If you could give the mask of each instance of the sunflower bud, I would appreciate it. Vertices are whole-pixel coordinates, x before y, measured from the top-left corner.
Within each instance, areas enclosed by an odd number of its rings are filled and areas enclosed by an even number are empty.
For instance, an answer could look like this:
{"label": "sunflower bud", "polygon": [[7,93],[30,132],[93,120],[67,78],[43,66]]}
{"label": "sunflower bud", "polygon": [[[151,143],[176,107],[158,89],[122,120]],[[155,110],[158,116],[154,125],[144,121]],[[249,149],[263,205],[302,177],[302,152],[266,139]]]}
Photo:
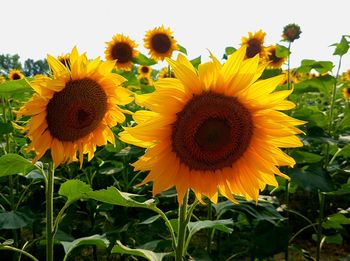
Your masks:
{"label": "sunflower bud", "polygon": [[299,27],[298,25],[293,23],[294,24],[289,24],[284,27],[282,36],[284,40],[291,42],[294,42],[294,40],[299,39],[302,32],[300,29],[300,25]]}

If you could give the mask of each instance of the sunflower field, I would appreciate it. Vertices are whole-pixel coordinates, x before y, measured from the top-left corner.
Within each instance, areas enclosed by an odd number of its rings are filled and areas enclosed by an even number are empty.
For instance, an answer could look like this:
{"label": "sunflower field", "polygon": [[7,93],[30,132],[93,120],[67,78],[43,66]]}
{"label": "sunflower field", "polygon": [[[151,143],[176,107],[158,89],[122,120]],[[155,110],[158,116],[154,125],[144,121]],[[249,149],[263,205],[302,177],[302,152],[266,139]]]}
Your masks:
{"label": "sunflower field", "polygon": [[328,49],[339,62],[303,59],[299,67],[291,68],[290,60],[293,55],[293,43],[303,36],[298,24],[288,24],[283,28],[281,41],[273,45],[265,45],[266,33],[262,30],[243,35],[240,46],[223,46],[222,57],[216,57],[208,50],[209,61],[202,61],[202,57],[190,57],[170,28],[160,26],[145,32],[143,45],[149,52],[141,53],[136,42],[127,35],[115,34],[105,45],[105,58],[91,57],[77,47],[57,57],[48,54],[46,60],[26,62],[24,67],[11,56],[0,55],[0,246],[1,260],[176,260],[224,260],[350,260],[350,70],[341,71],[342,58],[348,55],[350,36],[344,35]]}

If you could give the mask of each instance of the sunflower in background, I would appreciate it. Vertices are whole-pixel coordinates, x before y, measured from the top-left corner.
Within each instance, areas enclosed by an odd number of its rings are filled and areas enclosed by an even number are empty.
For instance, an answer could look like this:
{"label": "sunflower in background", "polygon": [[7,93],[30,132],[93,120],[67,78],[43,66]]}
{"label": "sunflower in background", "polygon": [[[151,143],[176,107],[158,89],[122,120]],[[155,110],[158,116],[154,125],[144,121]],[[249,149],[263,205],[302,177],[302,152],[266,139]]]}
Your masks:
{"label": "sunflower in background", "polygon": [[267,47],[266,46],[265,52],[266,50],[266,59],[268,63],[269,61],[268,67],[274,68],[278,69],[279,68],[286,62],[287,58],[285,57],[278,57],[276,54],[277,45],[272,45]]}
{"label": "sunflower in background", "polygon": [[9,73],[8,78],[11,80],[19,80],[24,78],[25,77],[21,71],[17,69],[12,69]]}
{"label": "sunflower in background", "polygon": [[28,116],[33,116],[22,129],[27,132],[27,136],[31,141],[28,150],[35,151],[36,155],[34,162],[41,158],[47,150],[51,149],[51,155],[55,166],[77,160],[76,154],[79,150],[79,159],[82,166],[83,154],[88,154],[88,160],[92,159],[97,146],[105,145],[108,141],[114,144],[115,140],[114,135],[110,128],[124,121],[125,117],[122,111],[117,105],[124,105],[129,103],[134,99],[130,97],[130,92],[120,85],[126,80],[119,75],[111,72],[115,65],[115,61],[103,62],[98,58],[90,62],[85,55],[80,55],[75,47],[69,55],[70,69],[54,57],[48,55],[48,62],[52,72],[52,77],[42,76],[35,77],[31,85],[36,92],[33,96],[17,113],[17,117]]}
{"label": "sunflower in background", "polygon": [[248,32],[248,37],[243,36],[241,42],[242,40],[241,46],[246,46],[246,53],[245,57],[247,58],[251,58],[258,54],[259,54],[260,58],[261,58],[265,57],[265,53],[264,40],[266,33],[261,30],[258,31],[253,34],[252,32]]}
{"label": "sunflower in background", "polygon": [[144,47],[148,49],[149,49],[149,53],[152,59],[154,59],[158,61],[162,60],[162,61],[167,57],[171,57],[173,52],[178,49],[177,43],[175,39],[173,38],[172,33],[169,28],[165,29],[163,25],[161,27],[157,27],[151,30],[147,31],[144,40]]}
{"label": "sunflower in background", "polygon": [[161,69],[158,75],[158,79],[166,78],[171,78],[175,78],[175,75],[173,71],[171,69],[171,72],[170,77],[169,76],[169,68],[167,67],[165,67]]}
{"label": "sunflower in background", "polygon": [[58,60],[64,65],[68,68],[70,69],[70,54],[63,54],[65,55],[58,56],[57,59]]}
{"label": "sunflower in background", "polygon": [[2,84],[2,83],[6,82],[6,78],[2,75],[0,73],[0,84]]}
{"label": "sunflower in background", "polygon": [[346,87],[342,89],[343,96],[346,100],[350,100],[350,87]]}
{"label": "sunflower in background", "polygon": [[246,45],[231,55],[223,66],[214,56],[211,62],[200,64],[197,71],[188,59],[180,54],[176,61],[167,59],[178,78],[159,79],[155,84],[155,92],[149,94],[136,96],[136,103],[150,110],[141,110],[132,115],[137,125],[126,129],[119,135],[122,141],[148,149],[133,165],[136,171],[150,171],[142,184],[153,181],[153,196],[174,186],[178,195],[178,201],[181,205],[188,188],[192,190],[201,202],[203,194],[216,204],[218,198],[218,191],[224,196],[236,202],[233,194],[257,201],[259,193],[267,185],[278,186],[275,175],[290,179],[278,170],[278,166],[293,166],[295,161],[280,149],[288,147],[298,147],[303,145],[296,135],[301,132],[296,126],[305,123],[278,111],[294,108],[295,104],[285,99],[291,94],[291,90],[273,92],[285,77],[280,76],[258,81],[266,66],[259,64],[259,56],[245,60]]}
{"label": "sunflower in background", "polygon": [[282,35],[283,40],[290,42],[290,43],[295,41],[295,40],[300,38],[300,35],[302,32],[299,25],[295,24],[296,23],[292,23],[287,25],[283,28],[283,32]]}
{"label": "sunflower in background", "polygon": [[108,42],[106,42],[107,46],[105,52],[106,59],[110,61],[116,60],[116,62],[115,67],[118,69],[122,69],[126,71],[130,71],[132,69],[133,63],[133,59],[137,57],[139,53],[135,48],[138,46],[136,43],[127,36],[125,36],[122,34],[117,34],[112,37],[112,41]]}
{"label": "sunflower in background", "polygon": [[152,67],[143,65],[142,65],[138,67],[138,74],[142,76],[145,76],[150,77],[152,72]]}

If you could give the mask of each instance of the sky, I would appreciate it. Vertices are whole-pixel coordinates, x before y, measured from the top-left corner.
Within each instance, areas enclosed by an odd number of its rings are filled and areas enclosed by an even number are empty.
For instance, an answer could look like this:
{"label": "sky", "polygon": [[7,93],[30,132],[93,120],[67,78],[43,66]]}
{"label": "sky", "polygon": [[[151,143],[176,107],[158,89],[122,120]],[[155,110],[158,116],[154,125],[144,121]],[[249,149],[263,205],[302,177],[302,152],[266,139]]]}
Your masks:
{"label": "sky", "polygon": [[[221,59],[226,46],[239,47],[242,36],[248,36],[248,31],[255,32],[261,29],[266,32],[265,45],[279,43],[284,25],[291,23],[297,23],[301,28],[302,32],[301,37],[292,44],[291,67],[298,67],[302,59],[329,60],[337,63],[339,58],[332,56],[335,47],[328,47],[334,43],[340,41],[342,35],[350,34],[350,21],[349,17],[350,1],[344,0],[295,0],[291,1],[277,0],[235,0],[179,0],[175,1],[157,0],[101,0],[97,1],[87,0],[15,0],[1,0],[0,8],[0,22],[1,26],[0,43],[0,54],[19,54],[23,63],[26,58],[43,59],[48,54],[55,56],[69,52],[76,45],[80,53],[85,51],[90,59],[99,56],[104,59],[105,42],[109,42],[114,34],[123,33],[138,43],[138,50],[146,54],[147,50],[143,46],[143,39],[146,31],[162,25],[171,29],[176,40],[186,48],[190,59],[195,58],[201,55],[204,61],[208,60],[208,50]],[[343,57],[341,72],[350,69],[350,53]]]}

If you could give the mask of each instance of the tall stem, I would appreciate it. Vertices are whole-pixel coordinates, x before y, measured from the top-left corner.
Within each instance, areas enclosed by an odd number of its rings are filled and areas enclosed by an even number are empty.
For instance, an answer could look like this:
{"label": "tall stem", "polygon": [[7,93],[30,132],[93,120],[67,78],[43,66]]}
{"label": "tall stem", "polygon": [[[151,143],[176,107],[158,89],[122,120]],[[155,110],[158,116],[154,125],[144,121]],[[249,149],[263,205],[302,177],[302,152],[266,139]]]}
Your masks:
{"label": "tall stem", "polygon": [[287,74],[288,72],[287,77],[288,77],[287,80],[287,86],[289,91],[291,88],[291,84],[290,69],[290,56],[291,42],[289,42],[288,47],[288,53],[287,68],[288,69]]}
{"label": "tall stem", "polygon": [[189,195],[188,190],[185,194],[182,205],[180,206],[179,207],[178,234],[177,243],[175,254],[175,261],[183,261],[184,255],[184,247],[186,235],[186,230],[187,224],[186,219],[187,221],[187,208]]}
{"label": "tall stem", "polygon": [[[212,238],[211,236],[213,229],[208,229],[207,236],[207,251],[210,255],[211,251],[211,244]],[[208,220],[212,220],[212,204],[210,200],[207,207],[208,207]]]}
{"label": "tall stem", "polygon": [[332,95],[330,108],[329,121],[328,128],[328,132],[331,136],[332,135],[333,129],[333,118],[334,106],[336,98],[336,93],[337,81],[339,76],[340,68],[341,68],[342,56],[340,56],[336,75],[332,91]]}
{"label": "tall stem", "polygon": [[53,234],[54,236],[53,225],[53,201],[54,179],[54,164],[50,161],[46,182],[46,242],[46,260],[49,261],[53,261],[54,243]]}
{"label": "tall stem", "polygon": [[320,260],[320,256],[322,241],[322,225],[324,217],[325,199],[325,194],[321,192],[319,192],[319,200],[320,204],[319,208],[319,217],[317,235],[317,244],[316,261],[318,261]]}

